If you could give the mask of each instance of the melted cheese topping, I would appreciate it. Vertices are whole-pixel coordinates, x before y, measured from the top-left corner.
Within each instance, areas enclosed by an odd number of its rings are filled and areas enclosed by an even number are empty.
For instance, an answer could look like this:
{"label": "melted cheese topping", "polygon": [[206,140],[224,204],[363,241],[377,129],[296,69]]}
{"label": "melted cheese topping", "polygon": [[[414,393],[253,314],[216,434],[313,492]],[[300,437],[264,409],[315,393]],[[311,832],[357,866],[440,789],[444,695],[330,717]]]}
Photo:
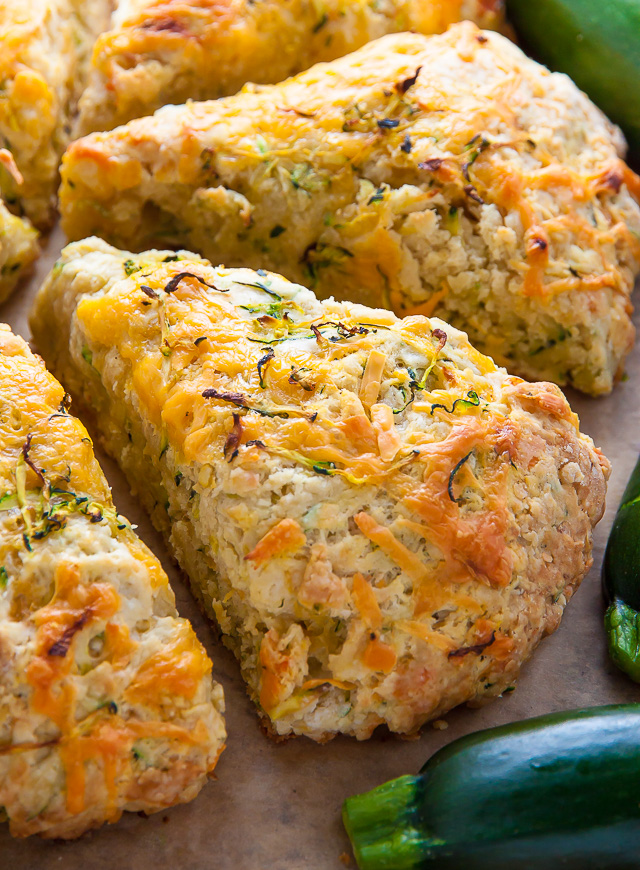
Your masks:
{"label": "melted cheese topping", "polygon": [[502,4],[497,0],[389,0],[381,7],[362,0],[325,0],[321,6],[301,0],[188,0],[119,0],[110,30],[99,37],[94,50],[90,83],[80,103],[82,132],[110,129],[135,117],[147,114],[168,103],[181,103],[188,99],[210,99],[237,92],[247,82],[278,82],[318,61],[326,61],[341,56],[386,33],[407,29],[430,34],[444,31],[453,22],[469,17],[487,28],[502,25]]}
{"label": "melted cheese topping", "polygon": [[[256,454],[243,446],[260,441],[260,449],[320,474],[337,475],[356,486],[379,481],[425,523],[429,540],[439,549],[443,575],[460,584],[470,577],[498,586],[508,584],[511,574],[506,505],[506,456],[482,475],[484,510],[466,515],[449,495],[449,482],[455,466],[475,450],[483,451],[501,434],[506,418],[490,410],[485,400],[469,399],[470,371],[465,372],[466,391],[459,389],[455,373],[449,379],[453,386],[426,389],[440,343],[422,318],[411,319],[377,326],[374,311],[365,325],[345,307],[337,321],[323,313],[310,319],[297,304],[273,289],[272,277],[243,281],[241,272],[232,286],[226,273],[197,264],[147,262],[112,294],[82,298],[76,315],[91,348],[115,345],[131,367],[131,383],[148,420],[167,433],[171,446],[186,459],[207,462],[224,453],[229,460],[230,421],[236,414],[238,433],[233,445],[235,465],[252,465]],[[377,402],[388,355],[380,349],[391,335],[394,341],[406,342],[424,359],[422,379],[426,387],[421,390],[406,369],[390,370],[386,380],[415,392],[415,407],[424,407],[451,429],[445,437],[434,442],[431,430],[398,428],[392,406]],[[362,511],[354,517],[359,529],[416,583],[415,595],[419,612],[434,610],[452,594],[420,557],[399,542],[389,528]],[[271,528],[244,558],[258,566],[298,551],[307,541],[296,519],[286,518]],[[355,394],[337,388],[337,374],[350,359],[365,361]],[[336,417],[325,411],[327,396],[338,396],[345,411]],[[476,354],[474,361],[488,374],[496,369],[488,358]],[[438,384],[449,367],[444,363],[432,380]],[[405,469],[415,465],[424,469],[417,477]],[[153,298],[139,288],[151,287]]]}
{"label": "melted cheese topping", "polygon": [[122,246],[169,238],[222,263],[271,268],[296,281],[311,282],[316,292],[394,309],[398,313],[440,314],[469,330],[475,342],[525,372],[599,392],[608,390],[632,339],[627,303],[640,265],[638,178],[620,158],[623,148],[619,135],[568,79],[549,73],[496,33],[483,33],[467,20],[434,37],[408,33],[386,36],[328,65],[318,65],[276,86],[247,89],[233,97],[160,110],[155,116],[73,142],[63,160],[61,200],[64,227],[72,239],[94,232]]}
{"label": "melted cheese topping", "polygon": [[294,519],[288,518],[281,521],[266,533],[250,553],[246,554],[245,559],[251,561],[257,566],[274,558],[294,553],[306,544],[306,538],[298,523]]}
{"label": "melted cheese topping", "polygon": [[[108,421],[104,431],[123,431],[112,424],[126,416],[130,440],[121,434],[108,442],[138,487],[147,486],[146,504],[159,516],[158,501],[167,499],[160,520],[182,562],[238,654],[251,693],[278,733],[305,733],[320,739],[340,730],[366,737],[380,721],[410,731],[439,709],[504,688],[552,618],[558,619],[557,596],[585,570],[583,542],[600,507],[601,459],[582,435],[562,393],[551,384],[530,384],[509,375],[471,347],[463,334],[443,322],[416,316],[400,320],[388,312],[334,301],[319,302],[308,290],[265,271],[217,268],[186,252],[120,253],[97,239],[70,246],[40,294],[33,328],[49,353]],[[593,505],[577,483],[594,473]],[[62,339],[50,341],[44,325],[53,316]]]}
{"label": "melted cheese topping", "polygon": [[[15,730],[0,731],[0,802],[5,808],[14,833],[25,835],[37,831],[54,836],[76,836],[90,825],[118,819],[142,772],[132,751],[137,740],[149,741],[148,767],[162,766],[167,745],[191,767],[185,782],[172,790],[170,773],[159,804],[164,807],[178,799],[183,788],[196,788],[219,754],[225,732],[220,713],[212,701],[211,663],[188,623],[177,618],[167,577],[157,560],[114,509],[107,484],[93,454],[91,441],[84,427],[67,412],[67,394],[22,341],[2,325],[0,339],[0,648],[11,639],[13,657],[0,676],[0,723],[15,723]],[[27,755],[44,745],[60,763],[60,778],[51,780],[45,756]],[[21,772],[20,755],[32,759],[28,773]],[[144,804],[154,809],[154,798]]]}

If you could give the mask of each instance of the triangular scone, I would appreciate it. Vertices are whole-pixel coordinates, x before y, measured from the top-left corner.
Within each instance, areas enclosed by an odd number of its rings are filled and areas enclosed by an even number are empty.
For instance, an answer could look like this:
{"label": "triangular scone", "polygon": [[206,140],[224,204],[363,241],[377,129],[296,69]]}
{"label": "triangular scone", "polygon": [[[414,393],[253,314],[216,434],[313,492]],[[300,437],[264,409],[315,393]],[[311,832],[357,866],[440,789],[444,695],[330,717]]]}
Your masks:
{"label": "triangular scone", "polygon": [[53,220],[60,157],[70,139],[71,121],[79,95],[86,80],[88,61],[95,37],[108,23],[111,0],[0,0],[0,145],[11,150],[25,183],[19,187],[10,173],[0,168],[0,189],[7,200],[18,212],[26,214],[39,228],[46,228]]}
{"label": "triangular scone", "polygon": [[520,667],[542,637],[557,628],[564,607],[590,565],[592,529],[602,514],[609,464],[578,428],[578,421],[557,386],[512,378],[470,345],[465,335],[439,320],[415,317],[398,320],[391,312],[331,301],[320,303],[310,291],[271,273],[217,268],[186,252],[123,253],[94,238],[67,247],[40,292],[30,321],[40,350],[67,386],[90,411],[96,427],[190,577],[195,591],[237,654],[251,694],[277,734],[305,734],[320,741],[340,732],[366,738],[379,723],[408,734],[458,703],[496,697],[513,685]]}
{"label": "triangular scone", "polygon": [[386,0],[382,4],[353,0],[325,0],[321,3],[297,0],[229,0],[223,4],[200,0],[118,0],[109,30],[98,37],[93,55],[88,86],[80,100],[79,135],[96,130],[108,130],[169,103],[181,104],[188,99],[211,99],[237,92],[247,82],[262,83],[277,82],[320,61],[328,61],[345,54],[382,35],[403,30],[430,33],[444,32],[451,23],[467,18],[489,28],[502,24],[502,0]]}
{"label": "triangular scone", "polygon": [[319,65],[279,85],[254,88],[221,100],[166,108],[109,133],[98,133],[72,143],[63,160],[61,198],[64,229],[72,240],[95,234],[119,246],[141,250],[155,244],[178,244],[225,265],[272,269],[325,295],[392,309],[399,314],[435,314],[467,331],[474,344],[519,375],[573,385],[594,395],[610,390],[634,341],[629,299],[640,264],[640,181],[619,157],[624,145],[618,132],[566,76],[548,72],[503,37],[464,22],[435,37],[406,33],[386,36],[335,62]]}
{"label": "triangular scone", "polygon": [[177,618],[174,597],[160,564],[116,511],[86,430],[66,409],[68,396],[22,339],[0,325],[0,807],[15,836],[75,837],[91,827],[118,820],[123,810],[156,811],[195,797],[214,767],[225,742],[222,688],[211,679],[211,663],[187,620]]}

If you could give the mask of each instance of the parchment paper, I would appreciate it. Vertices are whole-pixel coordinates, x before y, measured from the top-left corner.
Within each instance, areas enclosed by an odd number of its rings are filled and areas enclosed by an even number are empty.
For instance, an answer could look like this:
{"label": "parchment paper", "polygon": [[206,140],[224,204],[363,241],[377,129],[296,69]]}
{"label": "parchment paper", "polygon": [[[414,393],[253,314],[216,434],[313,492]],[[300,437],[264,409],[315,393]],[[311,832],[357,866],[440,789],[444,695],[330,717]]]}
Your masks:
{"label": "parchment paper", "polygon": [[[339,870],[345,866],[355,868],[340,816],[343,798],[405,773],[415,773],[438,747],[468,732],[553,711],[606,703],[640,701],[640,688],[615,670],[606,656],[602,623],[603,608],[600,590],[600,565],[607,536],[619,500],[640,448],[640,413],[638,401],[640,347],[636,347],[627,364],[628,377],[609,397],[593,400],[568,391],[569,400],[581,419],[582,427],[613,462],[606,515],[596,530],[593,568],[567,609],[560,629],[543,643],[525,667],[515,692],[479,710],[459,709],[446,716],[449,727],[441,731],[427,725],[419,739],[408,741],[382,733],[363,743],[342,737],[322,746],[300,737],[277,745],[261,733],[252,704],[248,701],[234,657],[217,642],[156,532],[135,500],[116,464],[98,451],[118,509],[137,525],[140,536],[161,559],[175,591],[180,614],[190,619],[214,662],[214,673],[225,689],[229,741],[217,768],[217,781],[209,782],[194,802],[148,817],[127,813],[117,825],[106,826],[75,841],[12,840],[5,825],[0,825],[0,870],[165,870]],[[28,338],[27,313],[37,286],[57,257],[65,239],[58,230],[44,244],[45,249],[32,279],[0,310],[0,319],[9,323],[15,331]]]}

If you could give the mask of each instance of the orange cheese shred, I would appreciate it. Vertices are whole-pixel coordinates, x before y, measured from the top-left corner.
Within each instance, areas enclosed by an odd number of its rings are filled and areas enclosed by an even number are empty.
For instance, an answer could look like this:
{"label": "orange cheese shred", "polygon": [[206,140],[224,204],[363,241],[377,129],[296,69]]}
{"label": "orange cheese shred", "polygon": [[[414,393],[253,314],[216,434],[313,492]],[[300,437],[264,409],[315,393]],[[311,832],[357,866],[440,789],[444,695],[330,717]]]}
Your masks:
{"label": "orange cheese shred", "polygon": [[495,634],[495,639],[493,643],[484,650],[485,654],[489,654],[498,661],[503,661],[508,659],[515,649],[516,643],[514,639],[497,631]]}
{"label": "orange cheese shred", "polygon": [[[117,792],[117,781],[129,762],[129,752],[135,741],[141,738],[174,740],[193,745],[207,742],[208,734],[201,722],[191,731],[168,722],[125,720],[116,715],[105,721],[99,722],[90,734],[80,734],[76,729],[60,740],[60,753],[65,769],[65,786],[67,810],[73,814],[79,814],[86,809],[85,782],[85,766],[87,762],[102,763],[107,798],[113,803]],[[108,821],[116,822],[122,812],[113,805]]]}
{"label": "orange cheese shred", "polygon": [[285,518],[279,522],[265,534],[251,551],[243,558],[252,562],[258,567],[266,563],[271,559],[279,556],[290,555],[303,547],[306,543],[306,537],[298,522],[291,518]]}
{"label": "orange cheese shred", "polygon": [[376,432],[378,448],[382,461],[389,462],[393,461],[401,446],[402,442],[396,430],[394,417],[392,408],[386,404],[383,403],[379,404],[374,404],[371,408],[371,419]]}
{"label": "orange cheese shred", "polygon": [[361,512],[353,517],[360,530],[370,541],[374,543],[397,565],[414,581],[421,581],[427,576],[427,570],[421,559],[397,539],[389,529],[376,522],[374,518],[365,512]]}
{"label": "orange cheese shred", "polygon": [[431,317],[440,302],[447,296],[450,291],[449,285],[445,282],[441,288],[433,293],[426,302],[413,306],[409,306],[406,310],[406,314],[414,316],[419,315],[427,317]]}
{"label": "orange cheese shred", "polygon": [[397,623],[397,627],[408,634],[419,639],[440,650],[447,653],[455,649],[457,645],[453,640],[440,633],[436,632],[425,624],[417,620],[404,620]]}
{"label": "orange cheese shred", "polygon": [[343,690],[350,690],[354,688],[353,684],[338,680],[329,678],[316,678],[305,681],[302,685],[300,690],[304,691],[308,691],[323,685],[330,685]]}
{"label": "orange cheese shred", "polygon": [[[93,734],[86,736],[75,735],[62,743],[60,750],[66,771],[66,779],[65,783],[67,810],[73,814],[79,814],[86,808],[85,787],[85,764],[89,761],[101,760],[103,768],[105,787],[108,799],[113,804],[116,791],[116,778],[123,767],[128,764],[127,751],[134,742],[134,738],[125,726],[104,722],[99,724]],[[116,821],[122,812],[113,806],[109,817],[109,821]]]}
{"label": "orange cheese shred", "polygon": [[0,151],[0,163],[11,176],[17,185],[23,185],[24,180],[15,162],[12,152],[5,148],[1,148]]}
{"label": "orange cheese shred", "polygon": [[259,656],[261,667],[261,679],[259,699],[263,710],[268,713],[276,707],[288,694],[286,683],[290,668],[290,662],[288,652],[278,649],[279,637],[276,631],[272,629],[262,638]]}
{"label": "orange cheese shred", "polygon": [[380,383],[387,357],[386,354],[377,350],[372,350],[369,355],[365,368],[359,390],[359,396],[362,402],[365,407],[371,407],[377,400],[380,388]]}
{"label": "orange cheese shred", "polygon": [[526,255],[528,266],[523,285],[523,292],[525,296],[534,297],[532,296],[542,297],[545,293],[545,286],[543,282],[543,278],[549,262],[549,243],[545,233],[540,226],[533,226],[526,232]]}
{"label": "orange cheese shred", "polygon": [[397,659],[396,652],[392,646],[382,641],[379,638],[375,637],[369,640],[362,656],[362,663],[371,670],[387,674],[391,672],[395,666]]}
{"label": "orange cheese shred", "polygon": [[129,664],[131,657],[138,644],[130,637],[130,633],[127,625],[109,622],[105,627],[105,637],[110,660],[115,671],[125,668]]}
{"label": "orange cheese shred", "polygon": [[353,579],[353,583],[352,594],[355,605],[367,627],[371,629],[379,629],[382,625],[382,615],[374,592],[370,584],[361,573],[355,572]]}
{"label": "orange cheese shred", "polygon": [[261,685],[259,697],[260,704],[263,710],[268,713],[276,707],[280,700],[282,691],[281,682],[277,674],[270,670],[263,668],[261,679]]}

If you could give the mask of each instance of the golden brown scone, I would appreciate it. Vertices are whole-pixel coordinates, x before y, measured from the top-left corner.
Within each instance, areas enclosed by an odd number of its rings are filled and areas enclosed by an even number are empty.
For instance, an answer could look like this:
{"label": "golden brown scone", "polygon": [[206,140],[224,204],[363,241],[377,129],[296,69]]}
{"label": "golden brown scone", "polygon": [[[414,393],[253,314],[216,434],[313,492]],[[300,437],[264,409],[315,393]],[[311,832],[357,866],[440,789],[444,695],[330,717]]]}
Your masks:
{"label": "golden brown scone", "polygon": [[443,32],[451,23],[468,18],[489,29],[503,23],[502,0],[384,0],[375,3],[365,0],[259,0],[118,0],[109,31],[99,37],[94,50],[89,84],[80,101],[79,136],[95,130],[108,130],[169,103],[182,103],[189,99],[210,99],[235,93],[247,82],[264,83],[277,82],[318,62],[337,58],[384,34],[404,30],[431,33]]}
{"label": "golden brown scone", "polygon": [[173,594],[160,564],[114,508],[108,486],[94,456],[91,441],[81,423],[67,412],[67,395],[22,339],[0,324],[0,814],[14,836],[74,837],[103,823],[116,821],[124,810],[152,812],[195,798],[214,767],[225,741],[223,689],[211,680],[211,663],[188,622],[177,617]]}
{"label": "golden brown scone", "polygon": [[610,391],[634,339],[629,298],[640,263],[640,181],[621,159],[622,137],[566,76],[547,72],[499,34],[482,32],[468,21],[439,36],[389,35],[338,61],[316,67],[278,86],[247,90],[232,98],[165,109],[109,133],[91,135],[71,145],[64,159],[61,199],[64,226],[71,239],[95,233],[118,245],[143,249],[153,243],[183,245],[227,266],[265,267],[312,286],[317,293],[394,309],[395,313],[435,313],[467,331],[476,345],[516,373],[573,385],[594,395]]}
{"label": "golden brown scone", "polygon": [[38,234],[29,221],[12,214],[0,198],[0,303],[4,302],[11,294],[37,257],[39,253]]}
{"label": "golden brown scone", "polygon": [[238,656],[250,692],[276,735],[304,734],[321,741],[341,732],[366,739],[380,723],[407,734],[459,703],[494,698],[513,685],[520,667],[544,635],[557,628],[565,605],[591,563],[591,530],[602,514],[609,464],[582,433],[560,389],[548,383],[529,384],[511,376],[473,348],[464,334],[437,319],[407,318],[349,303],[319,302],[309,290],[264,271],[216,268],[189,252],[150,251],[138,256],[117,250],[96,238],[68,246],[40,291],[30,322],[43,355],[91,415],[109,451],[116,457],[191,581],[196,593]]}
{"label": "golden brown scone", "polygon": [[53,220],[60,157],[70,139],[70,124],[80,92],[86,82],[90,52],[96,36],[108,23],[112,0],[0,0],[0,146],[10,150],[24,179],[24,185],[18,185],[13,175],[0,165],[0,190],[10,206],[20,214],[26,214],[38,228],[47,228]]}

